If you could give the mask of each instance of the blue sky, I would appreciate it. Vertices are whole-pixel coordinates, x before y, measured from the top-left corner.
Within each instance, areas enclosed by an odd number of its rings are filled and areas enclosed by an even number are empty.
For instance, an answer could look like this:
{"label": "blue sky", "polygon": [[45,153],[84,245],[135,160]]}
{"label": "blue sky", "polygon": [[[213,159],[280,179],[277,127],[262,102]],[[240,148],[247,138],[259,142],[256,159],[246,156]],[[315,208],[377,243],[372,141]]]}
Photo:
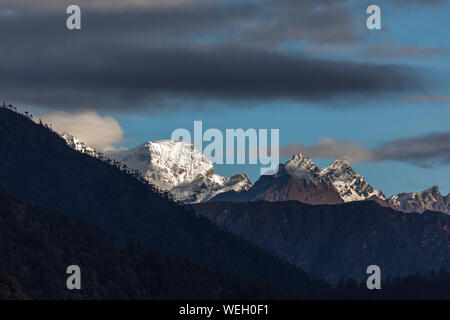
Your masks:
{"label": "blue sky", "polygon": [[[274,128],[280,130],[280,145],[285,146],[297,143],[314,147],[322,138],[330,138],[337,142],[354,141],[376,152],[386,144],[438,133],[450,133],[450,78],[449,1],[373,1],[381,6],[382,30],[368,30],[365,26],[367,15],[364,9],[373,2],[344,0],[331,4],[327,1],[298,1],[290,7],[287,1],[270,0],[230,2],[207,0],[182,2],[165,6],[165,2],[97,1],[97,7],[84,0],[79,1],[84,17],[84,29],[77,33],[55,30],[65,3],[28,6],[25,0],[6,0],[0,6],[0,23],[6,23],[10,30],[0,32],[5,41],[11,36],[11,51],[1,52],[3,73],[13,72],[15,81],[2,83],[6,100],[14,102],[42,116],[58,112],[65,112],[66,121],[74,113],[90,110],[104,117],[112,116],[123,130],[123,138],[107,142],[118,147],[132,148],[148,140],[168,139],[175,128],[193,129],[193,120],[202,120],[204,128],[244,128]],[[437,184],[445,195],[450,192],[450,171],[448,141],[440,141],[439,149],[428,153],[432,166],[414,160],[408,161],[397,155],[364,162],[353,161],[352,166],[370,182],[388,196],[400,192],[421,191]],[[221,72],[235,81],[241,76],[252,79],[245,67],[252,64],[252,52],[258,53],[254,60],[277,59],[283,56],[320,59],[329,67],[322,68],[323,99],[319,87],[311,86],[315,93],[312,97],[300,89],[305,78],[299,77],[299,93],[295,93],[295,76],[290,75],[289,90],[283,91],[283,84],[271,79],[270,64],[260,64],[263,88],[259,93],[245,83],[243,89],[223,79],[212,79],[210,88],[208,79],[214,72],[202,69],[202,63],[190,69],[196,63],[195,54],[204,48],[212,55],[201,56],[208,70],[217,65]],[[227,176],[246,171],[253,182],[258,178],[259,165],[216,165],[216,171]],[[415,79],[397,78],[402,66],[419,74],[426,85],[419,88],[414,86]],[[380,67],[366,76],[379,87],[358,89],[351,87],[365,81],[364,75],[367,67],[364,63],[370,63]],[[325,159],[312,156],[321,168],[335,160],[330,156]],[[348,78],[355,76],[358,80],[346,78],[345,61],[358,63],[348,73]],[[241,58],[243,62],[231,76],[226,70],[236,60],[237,66]],[[333,89],[342,87],[345,96],[334,97]],[[404,81],[406,85],[388,84],[392,76],[393,81]],[[264,91],[282,93],[266,96]],[[346,81],[333,83],[332,77]],[[328,78],[326,68],[334,69]],[[284,67],[287,62],[283,60],[278,66]],[[160,56],[150,51],[159,49]],[[30,50],[36,54],[28,59]],[[74,132],[80,136],[88,132]]]}
{"label": "blue sky", "polygon": [[[404,138],[450,129],[450,102],[408,102],[401,99],[394,100],[381,98],[374,101],[367,101],[367,108],[359,101],[357,106],[349,104],[348,108],[335,110],[331,107],[319,107],[311,103],[259,103],[238,112],[231,106],[213,110],[164,112],[148,114],[144,113],[137,114],[138,119],[124,119],[118,113],[117,118],[125,130],[124,145],[130,148],[146,140],[168,139],[173,129],[180,127],[192,130],[194,120],[202,120],[205,128],[218,128],[224,131],[227,128],[280,128],[280,144],[288,144],[300,141],[306,144],[313,144],[324,137],[330,137],[336,140],[359,140],[370,146],[375,146],[396,138]],[[402,10],[392,10],[392,6],[382,6],[382,28],[388,31],[367,31],[368,40],[372,43],[392,41],[405,45],[450,49],[450,41],[448,35],[450,24],[448,17],[450,10],[450,3],[445,3],[440,8],[430,7]],[[394,161],[357,163],[352,166],[370,182],[373,186],[382,190],[388,195],[403,192],[423,190],[437,184],[445,195],[450,192],[450,165],[442,165],[431,168],[423,168],[416,165]],[[450,69],[450,60],[448,55],[423,58],[402,57],[382,59],[392,62],[406,64],[413,64],[426,68],[429,72],[438,73],[447,80]],[[260,168],[256,165],[217,165],[216,169],[219,173],[228,176],[245,170],[254,182],[258,177]],[[359,52],[350,50],[344,53],[325,52],[320,54],[330,57],[377,62],[377,58],[360,57]],[[450,95],[450,89],[443,87],[430,92],[443,95]],[[328,165],[332,160],[317,158],[313,160],[321,167]],[[291,44],[288,48],[302,50],[304,42],[297,46]],[[361,14],[361,23],[365,16]]]}

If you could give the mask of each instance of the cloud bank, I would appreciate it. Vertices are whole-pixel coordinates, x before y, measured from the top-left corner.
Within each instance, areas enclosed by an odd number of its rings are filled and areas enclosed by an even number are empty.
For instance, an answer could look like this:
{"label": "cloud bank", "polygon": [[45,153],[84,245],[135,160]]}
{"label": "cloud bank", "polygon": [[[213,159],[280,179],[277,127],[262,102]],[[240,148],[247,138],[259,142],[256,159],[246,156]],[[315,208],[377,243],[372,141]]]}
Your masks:
{"label": "cloud bank", "polygon": [[119,123],[112,116],[101,116],[97,113],[93,111],[86,111],[74,113],[70,113],[58,111],[42,115],[41,117],[44,122],[52,125],[52,128],[59,132],[66,132],[78,138],[90,147],[103,152],[106,151],[112,151],[116,149],[115,145],[121,142],[123,138],[123,131]]}
{"label": "cloud bank", "polygon": [[0,36],[5,44],[0,53],[0,85],[5,99],[22,104],[29,104],[51,108],[72,110],[89,108],[99,110],[153,109],[197,105],[205,101],[231,102],[237,107],[247,102],[258,102],[272,100],[303,102],[313,102],[329,106],[343,105],[342,100],[366,99],[422,90],[424,86],[420,71],[403,65],[355,63],[344,60],[315,59],[305,55],[283,53],[278,45],[294,41],[306,41],[310,44],[348,43],[361,40],[360,25],[347,0],[292,1],[288,0],[237,1],[125,1],[79,1],[82,11],[82,30],[74,32],[65,29],[65,2],[46,1],[32,2],[21,0],[4,0],[0,6],[0,10],[8,10],[13,13],[0,19]]}

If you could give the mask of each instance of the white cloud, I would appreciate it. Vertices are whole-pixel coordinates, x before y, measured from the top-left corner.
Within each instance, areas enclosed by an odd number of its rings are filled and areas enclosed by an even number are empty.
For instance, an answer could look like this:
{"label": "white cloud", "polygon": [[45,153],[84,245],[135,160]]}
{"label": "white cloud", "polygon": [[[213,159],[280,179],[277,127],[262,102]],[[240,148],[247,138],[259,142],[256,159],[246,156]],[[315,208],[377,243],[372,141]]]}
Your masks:
{"label": "white cloud", "polygon": [[73,113],[61,112],[53,112],[40,116],[45,123],[51,124],[53,129],[59,132],[65,132],[69,133],[83,141],[87,145],[99,151],[111,151],[116,149],[115,145],[121,142],[123,138],[123,131],[117,120],[110,116],[100,116],[96,111],[84,111]]}

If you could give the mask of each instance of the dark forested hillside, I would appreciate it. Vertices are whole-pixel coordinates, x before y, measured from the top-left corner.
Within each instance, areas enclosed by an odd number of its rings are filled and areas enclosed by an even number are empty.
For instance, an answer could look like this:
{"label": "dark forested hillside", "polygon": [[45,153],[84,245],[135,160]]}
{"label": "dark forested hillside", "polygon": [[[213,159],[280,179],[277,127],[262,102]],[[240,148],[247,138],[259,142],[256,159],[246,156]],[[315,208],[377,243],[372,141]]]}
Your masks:
{"label": "dark forested hillside", "polygon": [[357,202],[335,205],[309,205],[294,201],[273,203],[269,202],[225,203],[220,202],[200,204],[195,206],[200,215],[208,217],[216,224],[245,238],[285,258],[316,276],[335,282],[342,278],[352,277],[358,280],[366,276],[366,267],[373,264],[381,266],[382,276],[404,276],[408,274],[419,272],[423,273],[442,268],[450,269],[449,233],[450,229],[450,216],[442,213],[426,212],[422,214],[402,213],[383,207],[371,201]]}
{"label": "dark forested hillside", "polygon": [[[289,297],[263,281],[251,281],[225,276],[212,272],[197,264],[182,258],[174,258],[151,251],[141,249],[135,241],[131,240],[123,247],[117,245],[100,230],[82,222],[72,223],[67,217],[54,213],[47,213],[36,207],[25,207],[16,199],[4,191],[0,189],[0,270],[5,270],[9,275],[0,272],[0,299],[21,299],[25,298],[18,280],[27,296],[34,299],[197,299],[223,299],[276,298]],[[82,271],[82,290],[69,291],[66,286],[66,268],[71,264],[79,265]]]}
{"label": "dark forested hillside", "polygon": [[41,125],[35,123],[26,117],[6,109],[0,107],[0,185],[28,204],[36,204],[47,209],[53,209],[75,220],[84,219],[89,223],[100,227],[120,243],[125,243],[132,235],[143,248],[173,255],[186,257],[205,266],[209,269],[227,274],[238,275],[245,278],[255,278],[274,283],[289,292],[294,292],[297,296],[311,297],[310,289],[319,290],[324,284],[311,279],[306,273],[276,258],[272,254],[229,233],[221,230],[205,218],[196,216],[192,210],[178,205],[164,198],[133,177],[100,160],[73,150],[55,133]]}
{"label": "dark forested hillside", "polygon": [[[149,250],[144,250],[132,239],[124,246],[117,245],[99,229],[82,222],[73,223],[66,216],[51,212],[44,212],[41,208],[34,206],[25,206],[17,199],[0,189],[0,273],[0,300],[11,299],[214,299],[290,299],[298,297],[283,292],[278,288],[260,279],[251,280],[240,277],[232,277],[213,272],[184,258],[175,258]],[[339,281],[337,288],[323,287],[322,294],[309,297],[336,299],[450,299],[450,273],[442,271],[425,275],[418,274],[382,282],[382,290],[371,291],[366,288],[364,282],[359,283],[351,279]],[[66,287],[66,267],[72,264],[80,265],[82,272],[82,290],[69,291]]]}
{"label": "dark forested hillside", "polygon": [[21,287],[17,280],[11,276],[0,270],[0,300],[16,300],[21,299],[19,300],[27,299],[27,298],[23,292]]}

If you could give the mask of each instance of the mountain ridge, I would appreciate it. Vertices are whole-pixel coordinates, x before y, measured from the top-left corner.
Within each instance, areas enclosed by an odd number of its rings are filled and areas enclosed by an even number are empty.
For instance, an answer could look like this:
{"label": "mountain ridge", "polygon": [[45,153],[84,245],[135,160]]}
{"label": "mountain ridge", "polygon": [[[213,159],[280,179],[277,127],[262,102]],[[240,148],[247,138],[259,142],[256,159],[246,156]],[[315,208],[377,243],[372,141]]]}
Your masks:
{"label": "mountain ridge", "polygon": [[235,202],[266,200],[269,201],[278,201],[295,200],[306,203],[313,204],[336,204],[344,202],[357,201],[362,201],[373,197],[377,197],[381,200],[387,199],[382,192],[369,185],[363,176],[359,175],[351,166],[347,160],[336,160],[322,170],[308,157],[300,153],[293,156],[292,159],[284,164],[280,164],[278,172],[272,176],[261,176],[249,190],[240,193],[232,192],[226,192],[218,195],[210,200],[213,201],[237,201]]}
{"label": "mountain ridge", "polygon": [[211,202],[220,201],[242,202],[253,201],[284,201],[295,200],[305,203],[318,205],[325,204],[336,204],[347,202],[372,200],[385,207],[390,207],[398,211],[422,213],[426,211],[437,211],[450,214],[450,195],[442,196],[437,185],[431,188],[421,192],[401,193],[387,198],[381,191],[374,188],[360,175],[352,168],[350,162],[344,159],[335,160],[328,166],[320,170],[309,157],[302,154],[295,154],[292,159],[284,164],[280,164],[278,172],[272,176],[261,176],[249,190],[238,192],[226,192],[219,194],[210,200]]}
{"label": "mountain ridge", "polygon": [[[335,204],[343,202],[372,200],[383,206],[388,206],[402,212],[411,212],[422,213],[427,210],[443,212],[450,215],[450,194],[446,196],[441,195],[437,185],[420,192],[403,192],[387,198],[382,192],[374,188],[360,175],[353,169],[349,161],[345,159],[337,159],[321,170],[310,158],[300,153],[293,156],[291,160],[284,164],[280,164],[277,173],[273,176],[261,176],[253,186],[246,173],[237,174],[229,178],[216,174],[212,163],[201,153],[195,150],[194,146],[169,140],[160,140],[155,142],[150,141],[130,150],[112,152],[108,154],[126,167],[132,167],[134,176],[138,173],[140,179],[144,180],[158,188],[163,192],[169,193],[175,200],[185,203],[197,203],[211,201],[227,201],[238,202],[263,200],[274,201],[296,200],[301,202],[313,204]],[[70,147],[82,153],[98,158],[103,158],[102,154],[97,152],[69,133],[59,133]],[[166,148],[165,153],[159,150]]]}

